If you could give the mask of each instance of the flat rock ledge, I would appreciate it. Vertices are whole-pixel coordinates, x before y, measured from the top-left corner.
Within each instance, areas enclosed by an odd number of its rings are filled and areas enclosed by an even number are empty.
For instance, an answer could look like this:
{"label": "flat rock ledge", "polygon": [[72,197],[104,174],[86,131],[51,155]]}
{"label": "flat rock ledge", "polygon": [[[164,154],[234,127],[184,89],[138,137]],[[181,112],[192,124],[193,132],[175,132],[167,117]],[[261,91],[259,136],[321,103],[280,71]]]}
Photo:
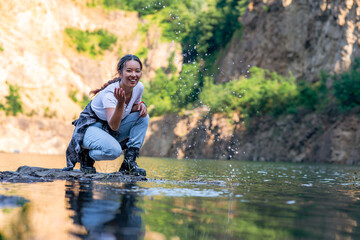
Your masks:
{"label": "flat rock ledge", "polygon": [[21,183],[44,182],[50,182],[56,180],[70,180],[91,181],[118,182],[128,182],[145,181],[148,179],[143,176],[138,176],[126,175],[122,173],[118,172],[110,173],[105,173],[85,174],[79,170],[67,171],[62,171],[62,169],[51,169],[36,167],[25,166],[21,166],[15,171],[8,171],[0,172],[0,182],[17,182]]}

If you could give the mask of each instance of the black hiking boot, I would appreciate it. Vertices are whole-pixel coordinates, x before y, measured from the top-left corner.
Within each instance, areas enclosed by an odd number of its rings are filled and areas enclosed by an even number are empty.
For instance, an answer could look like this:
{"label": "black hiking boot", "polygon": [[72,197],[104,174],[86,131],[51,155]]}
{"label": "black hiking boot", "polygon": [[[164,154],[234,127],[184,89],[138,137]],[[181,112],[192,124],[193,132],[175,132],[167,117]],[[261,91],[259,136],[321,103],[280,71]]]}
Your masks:
{"label": "black hiking boot", "polygon": [[95,174],[96,172],[96,168],[94,166],[95,161],[89,156],[89,150],[86,149],[81,155],[82,156],[80,162],[80,169],[83,173],[90,174]]}
{"label": "black hiking boot", "polygon": [[146,176],[146,171],[143,169],[139,168],[136,162],[136,159],[139,155],[139,149],[137,148],[131,147],[125,150],[124,151],[124,160],[119,170],[119,172],[124,172],[122,173],[138,176]]}

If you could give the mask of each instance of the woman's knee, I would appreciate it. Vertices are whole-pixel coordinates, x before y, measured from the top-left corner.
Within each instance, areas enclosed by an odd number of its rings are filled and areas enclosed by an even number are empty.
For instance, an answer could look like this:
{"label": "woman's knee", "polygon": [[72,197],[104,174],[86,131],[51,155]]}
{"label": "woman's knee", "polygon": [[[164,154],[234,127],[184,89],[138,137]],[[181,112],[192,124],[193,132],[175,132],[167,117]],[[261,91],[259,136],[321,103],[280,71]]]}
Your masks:
{"label": "woman's knee", "polygon": [[105,155],[106,155],[113,160],[114,159],[118,158],[122,154],[122,150],[120,146],[119,147],[106,149],[104,151]]}

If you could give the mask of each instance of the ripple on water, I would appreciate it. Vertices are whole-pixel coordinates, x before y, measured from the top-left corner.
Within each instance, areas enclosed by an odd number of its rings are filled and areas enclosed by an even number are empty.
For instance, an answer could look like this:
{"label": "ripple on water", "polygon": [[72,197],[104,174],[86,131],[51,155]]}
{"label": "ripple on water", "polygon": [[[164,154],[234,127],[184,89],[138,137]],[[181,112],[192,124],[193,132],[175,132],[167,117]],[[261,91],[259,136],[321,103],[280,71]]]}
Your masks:
{"label": "ripple on water", "polygon": [[142,192],[143,195],[150,196],[154,196],[158,195],[170,197],[211,197],[209,198],[215,197],[219,197],[225,194],[225,192],[223,191],[218,191],[211,189],[199,189],[179,188],[165,188],[160,187],[156,188],[144,189]]}

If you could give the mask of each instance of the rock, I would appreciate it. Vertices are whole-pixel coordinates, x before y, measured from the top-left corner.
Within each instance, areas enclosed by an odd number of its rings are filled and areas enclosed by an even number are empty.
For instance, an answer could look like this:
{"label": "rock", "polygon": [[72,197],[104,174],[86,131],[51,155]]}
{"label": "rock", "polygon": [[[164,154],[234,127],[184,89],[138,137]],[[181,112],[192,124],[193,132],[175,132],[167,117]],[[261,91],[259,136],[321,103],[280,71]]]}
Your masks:
{"label": "rock", "polygon": [[33,182],[46,182],[53,181],[58,179],[67,180],[80,180],[84,181],[89,180],[103,181],[112,182],[125,182],[142,181],[146,181],[147,177],[139,176],[126,175],[120,172],[108,173],[85,174],[78,170],[76,170],[65,172],[60,169],[51,169],[36,167],[25,166],[21,166],[15,172],[9,171],[0,172],[0,182],[22,182],[26,183]]}

